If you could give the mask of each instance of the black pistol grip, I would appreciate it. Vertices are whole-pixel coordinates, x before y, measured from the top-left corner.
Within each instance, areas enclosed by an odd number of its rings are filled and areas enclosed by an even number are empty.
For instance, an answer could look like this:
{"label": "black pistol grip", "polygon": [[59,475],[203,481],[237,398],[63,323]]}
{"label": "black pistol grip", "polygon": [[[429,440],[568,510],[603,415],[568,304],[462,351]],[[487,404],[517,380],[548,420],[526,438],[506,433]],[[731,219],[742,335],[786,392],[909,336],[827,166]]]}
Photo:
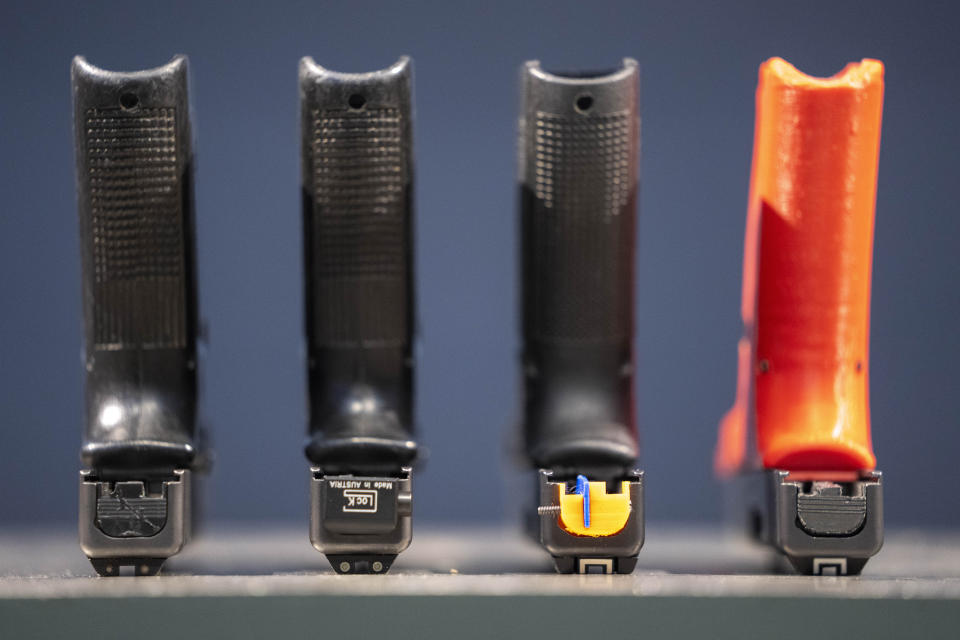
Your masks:
{"label": "black pistol grip", "polygon": [[413,348],[414,329],[413,246],[412,65],[405,57],[385,70],[360,74],[337,73],[323,68],[307,57],[301,61],[300,74],[306,332],[308,353],[309,437],[306,452],[311,462],[331,473],[398,473],[413,460],[416,450],[412,437],[413,403]]}
{"label": "black pistol grip", "polygon": [[633,465],[637,450],[632,384],[636,207],[639,148],[638,69],[635,61],[627,59],[621,68],[595,74],[557,74],[544,71],[536,61],[522,68],[522,111],[520,130],[522,316],[526,441],[528,454],[535,465],[557,469],[595,469],[592,473],[602,476]]}
{"label": "black pistol grip", "polygon": [[78,55],[73,61],[71,75],[73,93],[78,205],[81,243],[86,382],[86,427],[82,456],[86,464],[97,469],[158,469],[189,466],[195,455],[197,317],[192,173],[193,159],[186,56],[177,56],[161,67],[137,72],[115,72],[97,68]]}

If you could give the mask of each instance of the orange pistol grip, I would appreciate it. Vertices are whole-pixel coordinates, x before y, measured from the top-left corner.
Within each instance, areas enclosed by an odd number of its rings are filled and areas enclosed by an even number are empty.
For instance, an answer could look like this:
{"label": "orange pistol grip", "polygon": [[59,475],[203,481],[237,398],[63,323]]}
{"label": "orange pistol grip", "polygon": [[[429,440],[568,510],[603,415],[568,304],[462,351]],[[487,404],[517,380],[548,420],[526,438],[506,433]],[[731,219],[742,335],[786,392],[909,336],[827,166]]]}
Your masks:
{"label": "orange pistol grip", "polygon": [[868,393],[868,349],[872,248],[883,91],[883,64],[873,59],[851,64],[831,78],[811,78],[778,57],[761,64],[756,100],[756,124],[745,245],[742,315],[746,333],[740,349],[737,403],[723,420],[716,460],[718,472],[732,472],[750,464],[748,424],[754,419],[756,452],[763,467],[797,471],[861,471],[876,467],[870,436]]}

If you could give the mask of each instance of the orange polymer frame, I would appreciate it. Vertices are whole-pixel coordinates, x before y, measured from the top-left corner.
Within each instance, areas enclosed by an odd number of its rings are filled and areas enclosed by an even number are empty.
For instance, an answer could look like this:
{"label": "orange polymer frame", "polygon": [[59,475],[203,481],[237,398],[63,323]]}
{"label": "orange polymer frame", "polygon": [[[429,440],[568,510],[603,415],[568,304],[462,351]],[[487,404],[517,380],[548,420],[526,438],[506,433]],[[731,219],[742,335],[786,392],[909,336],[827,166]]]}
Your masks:
{"label": "orange polymer frame", "polygon": [[742,311],[745,332],[740,344],[737,402],[722,421],[716,465],[722,475],[757,466],[795,471],[857,471],[874,469],[876,463],[871,444],[868,395],[868,347],[872,249],[883,92],[883,64],[873,59],[851,64],[832,78],[810,77],[778,57],[761,64],[756,99],[756,124],[744,255]]}

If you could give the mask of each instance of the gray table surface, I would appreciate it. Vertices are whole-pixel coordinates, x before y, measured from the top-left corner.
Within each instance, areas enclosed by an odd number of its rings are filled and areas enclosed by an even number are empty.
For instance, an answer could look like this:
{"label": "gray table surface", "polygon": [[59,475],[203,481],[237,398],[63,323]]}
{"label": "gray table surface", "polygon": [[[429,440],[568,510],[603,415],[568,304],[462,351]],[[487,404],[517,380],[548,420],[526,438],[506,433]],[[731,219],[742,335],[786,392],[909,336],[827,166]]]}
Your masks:
{"label": "gray table surface", "polygon": [[826,637],[960,637],[960,534],[911,531],[888,532],[885,547],[859,578],[814,578],[772,573],[772,557],[741,538],[718,529],[650,526],[637,571],[631,576],[556,576],[546,555],[512,528],[418,529],[411,548],[401,555],[390,574],[382,576],[337,576],[308,542],[305,530],[290,527],[258,528],[239,526],[208,529],[182,554],[168,562],[161,577],[96,579],[70,531],[7,531],[0,533],[0,633],[0,637],[61,637],[65,631],[80,637],[139,637],[297,637],[318,633],[332,637],[541,637],[582,637],[596,633],[649,637]]}

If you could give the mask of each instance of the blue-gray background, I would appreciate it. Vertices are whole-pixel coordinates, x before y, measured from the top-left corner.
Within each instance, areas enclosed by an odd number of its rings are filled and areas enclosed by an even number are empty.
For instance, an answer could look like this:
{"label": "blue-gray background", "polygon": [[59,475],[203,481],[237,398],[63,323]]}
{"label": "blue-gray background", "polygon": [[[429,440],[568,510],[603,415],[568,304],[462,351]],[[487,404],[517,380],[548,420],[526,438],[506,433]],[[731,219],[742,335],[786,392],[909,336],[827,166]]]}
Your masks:
{"label": "blue-gray background", "polygon": [[638,406],[651,520],[706,521],[721,518],[720,491],[710,472],[717,421],[733,399],[743,236],[757,66],[777,54],[811,74],[832,75],[850,61],[872,56],[885,61],[887,80],[876,226],[871,365],[874,444],[888,483],[887,521],[900,526],[959,526],[955,465],[960,454],[957,390],[960,216],[957,211],[960,83],[956,10],[945,3],[870,2],[651,3],[625,2],[322,3],[234,2],[219,7],[197,2],[2,3],[0,14],[0,447],[3,458],[0,522],[24,525],[74,521],[82,399],[80,283],[68,71],[71,56],[80,52],[96,65],[123,71],[159,65],[179,51],[190,55],[199,171],[196,182],[201,308],[211,335],[202,369],[203,406],[216,450],[206,511],[215,520],[306,521],[307,465],[302,455],[305,415],[301,285],[296,62],[307,53],[334,70],[359,71],[386,67],[401,54],[413,55],[416,73],[417,251],[421,346],[418,374],[418,428],[432,456],[417,478],[416,507],[420,519],[449,522],[509,520],[518,502],[510,449],[518,412],[516,293],[515,131],[518,65],[535,57],[551,68],[608,67],[629,55],[642,62],[643,149],[637,295]]}

